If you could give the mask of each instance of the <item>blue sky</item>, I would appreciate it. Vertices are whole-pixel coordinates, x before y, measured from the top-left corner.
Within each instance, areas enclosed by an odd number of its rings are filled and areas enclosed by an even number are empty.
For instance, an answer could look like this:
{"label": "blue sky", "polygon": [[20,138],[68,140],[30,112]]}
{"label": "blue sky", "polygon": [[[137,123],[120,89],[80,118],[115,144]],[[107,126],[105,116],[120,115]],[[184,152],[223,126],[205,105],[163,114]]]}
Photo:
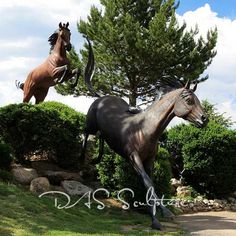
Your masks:
{"label": "blue sky", "polygon": [[200,7],[205,5],[206,3],[210,5],[212,10],[215,12],[217,12],[219,17],[227,17],[231,19],[235,19],[236,17],[236,1],[234,0],[180,0],[180,5],[177,11],[177,13],[182,14],[188,11],[193,11]]}
{"label": "blue sky", "polygon": [[[6,105],[10,103],[20,103],[22,100],[22,91],[16,90],[14,80],[24,81],[28,73],[48,56],[49,48],[47,39],[58,27],[59,22],[70,22],[70,27],[72,35],[71,41],[78,51],[82,48],[85,41],[77,30],[77,23],[80,18],[86,20],[92,5],[101,7],[99,0],[4,0],[0,1],[1,28],[0,33],[0,106]],[[177,11],[177,17],[180,23],[185,21],[189,29],[197,24],[199,28],[199,35],[206,36],[208,30],[217,26],[219,35],[217,46],[217,55],[213,60],[212,64],[206,69],[205,74],[209,74],[209,80],[199,85],[197,93],[200,99],[207,99],[212,103],[216,105],[220,112],[225,112],[227,116],[231,116],[236,122],[236,15],[236,1],[230,0],[205,0],[181,0],[180,5]],[[51,88],[46,100],[56,100],[69,105],[82,112],[86,113],[93,99],[84,97],[75,98],[71,96],[64,96],[57,94],[53,88]]]}

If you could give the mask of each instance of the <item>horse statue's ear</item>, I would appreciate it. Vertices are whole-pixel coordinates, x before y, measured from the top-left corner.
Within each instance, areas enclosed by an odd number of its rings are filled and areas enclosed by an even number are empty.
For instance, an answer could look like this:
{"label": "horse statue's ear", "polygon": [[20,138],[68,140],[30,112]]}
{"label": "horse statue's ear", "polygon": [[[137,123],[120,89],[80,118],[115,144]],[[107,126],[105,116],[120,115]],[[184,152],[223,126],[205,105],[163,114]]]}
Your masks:
{"label": "horse statue's ear", "polygon": [[60,21],[59,26],[59,28],[62,28],[62,23]]}
{"label": "horse statue's ear", "polygon": [[196,91],[198,83],[196,82],[192,90],[194,93]]}
{"label": "horse statue's ear", "polygon": [[69,24],[69,22],[66,23],[66,28],[68,28]]}
{"label": "horse statue's ear", "polygon": [[189,89],[190,87],[190,82],[189,79],[185,85],[185,89]]}

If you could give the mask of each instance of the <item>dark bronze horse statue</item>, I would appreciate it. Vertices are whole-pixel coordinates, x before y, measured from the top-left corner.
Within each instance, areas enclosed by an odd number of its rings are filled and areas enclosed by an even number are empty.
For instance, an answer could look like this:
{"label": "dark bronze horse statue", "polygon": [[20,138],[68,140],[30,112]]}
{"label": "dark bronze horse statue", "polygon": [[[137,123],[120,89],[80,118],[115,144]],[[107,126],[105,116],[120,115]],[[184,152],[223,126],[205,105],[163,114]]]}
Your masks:
{"label": "dark bronze horse statue", "polygon": [[37,104],[43,101],[47,95],[50,86],[54,86],[59,83],[62,83],[71,79],[74,78],[75,82],[72,86],[76,87],[80,73],[79,69],[70,70],[70,63],[67,57],[67,51],[70,51],[72,47],[70,42],[70,38],[71,34],[69,28],[68,29],[69,24],[68,22],[65,24],[59,23],[59,29],[50,36],[48,40],[51,46],[51,51],[47,59],[40,65],[31,71],[26,79],[25,83],[21,83],[16,81],[16,86],[22,89],[24,93],[23,102],[28,103],[33,95],[35,98],[35,103]]}
{"label": "dark bronze horse statue", "polygon": [[[164,95],[161,100],[156,101],[144,111],[137,114],[132,114],[129,110],[129,105],[121,98],[113,96],[107,96],[101,97],[94,101],[87,114],[85,133],[85,139],[83,145],[82,158],[84,155],[84,151],[86,147],[87,140],[89,133],[94,135],[99,131],[102,142],[101,147],[103,146],[104,139],[114,151],[127,160],[129,160],[136,171],[142,179],[143,183],[147,190],[154,187],[153,183],[150,177],[153,170],[154,161],[156,157],[159,138],[171,120],[176,116],[189,121],[200,128],[206,125],[208,119],[202,108],[200,103],[197,97],[194,93],[197,87],[197,83],[191,90],[189,81],[184,87],[176,89]],[[173,214],[165,207],[160,204],[160,199],[155,192],[150,197],[154,196],[154,198],[151,202],[150,213],[152,220],[152,228],[157,229],[161,229],[161,225],[155,217],[155,203],[159,203],[164,216],[169,217],[173,217]]]}

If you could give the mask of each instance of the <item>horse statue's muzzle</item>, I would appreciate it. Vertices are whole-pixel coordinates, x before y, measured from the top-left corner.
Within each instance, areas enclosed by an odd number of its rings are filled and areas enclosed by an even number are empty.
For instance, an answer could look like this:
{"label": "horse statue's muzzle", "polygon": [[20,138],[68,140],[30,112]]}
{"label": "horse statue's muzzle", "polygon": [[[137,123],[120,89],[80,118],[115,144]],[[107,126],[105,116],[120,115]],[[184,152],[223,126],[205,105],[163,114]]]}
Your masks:
{"label": "horse statue's muzzle", "polygon": [[70,43],[66,45],[65,44],[65,49],[68,51],[70,51],[72,47],[71,43]]}

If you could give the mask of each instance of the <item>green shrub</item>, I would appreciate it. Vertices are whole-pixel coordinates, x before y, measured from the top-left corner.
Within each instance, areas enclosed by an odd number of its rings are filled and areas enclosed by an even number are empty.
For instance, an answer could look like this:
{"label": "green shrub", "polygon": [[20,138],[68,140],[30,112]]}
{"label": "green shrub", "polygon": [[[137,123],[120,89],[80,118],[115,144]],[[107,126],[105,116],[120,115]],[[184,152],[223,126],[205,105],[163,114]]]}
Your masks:
{"label": "green shrub", "polygon": [[160,147],[158,150],[157,161],[155,161],[154,166],[153,181],[154,179],[155,188],[160,195],[165,195],[165,197],[169,197],[171,193],[171,187],[170,180],[172,177],[171,167],[170,160],[170,155],[168,151],[164,148]]}
{"label": "green shrub", "polygon": [[3,170],[0,169],[0,180],[7,182],[14,180],[13,179],[12,175],[9,171]]}
{"label": "green shrub", "polygon": [[173,162],[178,164],[180,166],[182,165],[185,169],[184,176],[187,183],[202,194],[207,194],[208,196],[219,197],[230,194],[236,190],[236,136],[236,132],[212,121],[203,129],[198,129],[190,125],[180,125],[169,130],[168,135],[167,147],[173,158]]}
{"label": "green shrub", "polygon": [[5,140],[13,147],[17,160],[21,162],[25,160],[25,156],[34,153],[40,154],[47,152],[55,154],[56,159],[59,164],[65,168],[77,168],[79,153],[81,142],[81,135],[83,128],[85,117],[80,113],[79,113],[65,105],[57,102],[45,102],[38,105],[24,104],[13,104],[0,108],[0,118],[1,122],[0,126],[0,130]]}
{"label": "green shrub", "polygon": [[[141,179],[140,179],[132,166],[129,162],[118,155],[111,151],[107,145],[105,145],[104,154],[101,162],[97,166],[99,178],[103,186],[113,193],[114,196],[117,196],[118,191],[124,188],[129,188],[133,190],[135,194],[135,198],[132,198],[131,192],[125,192],[122,197],[130,202],[138,200],[139,201],[144,201],[146,196],[146,189],[143,184]],[[153,178],[156,191],[160,197],[164,194],[166,196],[170,196],[170,188],[171,168],[169,160],[169,154],[164,148],[160,148],[158,153],[158,157],[154,164]],[[94,154],[97,155],[98,151]]]}
{"label": "green shrub", "polygon": [[7,170],[11,169],[10,168],[10,165],[13,159],[12,152],[12,151],[9,145],[5,143],[5,142],[1,136],[0,139],[0,169]]}

